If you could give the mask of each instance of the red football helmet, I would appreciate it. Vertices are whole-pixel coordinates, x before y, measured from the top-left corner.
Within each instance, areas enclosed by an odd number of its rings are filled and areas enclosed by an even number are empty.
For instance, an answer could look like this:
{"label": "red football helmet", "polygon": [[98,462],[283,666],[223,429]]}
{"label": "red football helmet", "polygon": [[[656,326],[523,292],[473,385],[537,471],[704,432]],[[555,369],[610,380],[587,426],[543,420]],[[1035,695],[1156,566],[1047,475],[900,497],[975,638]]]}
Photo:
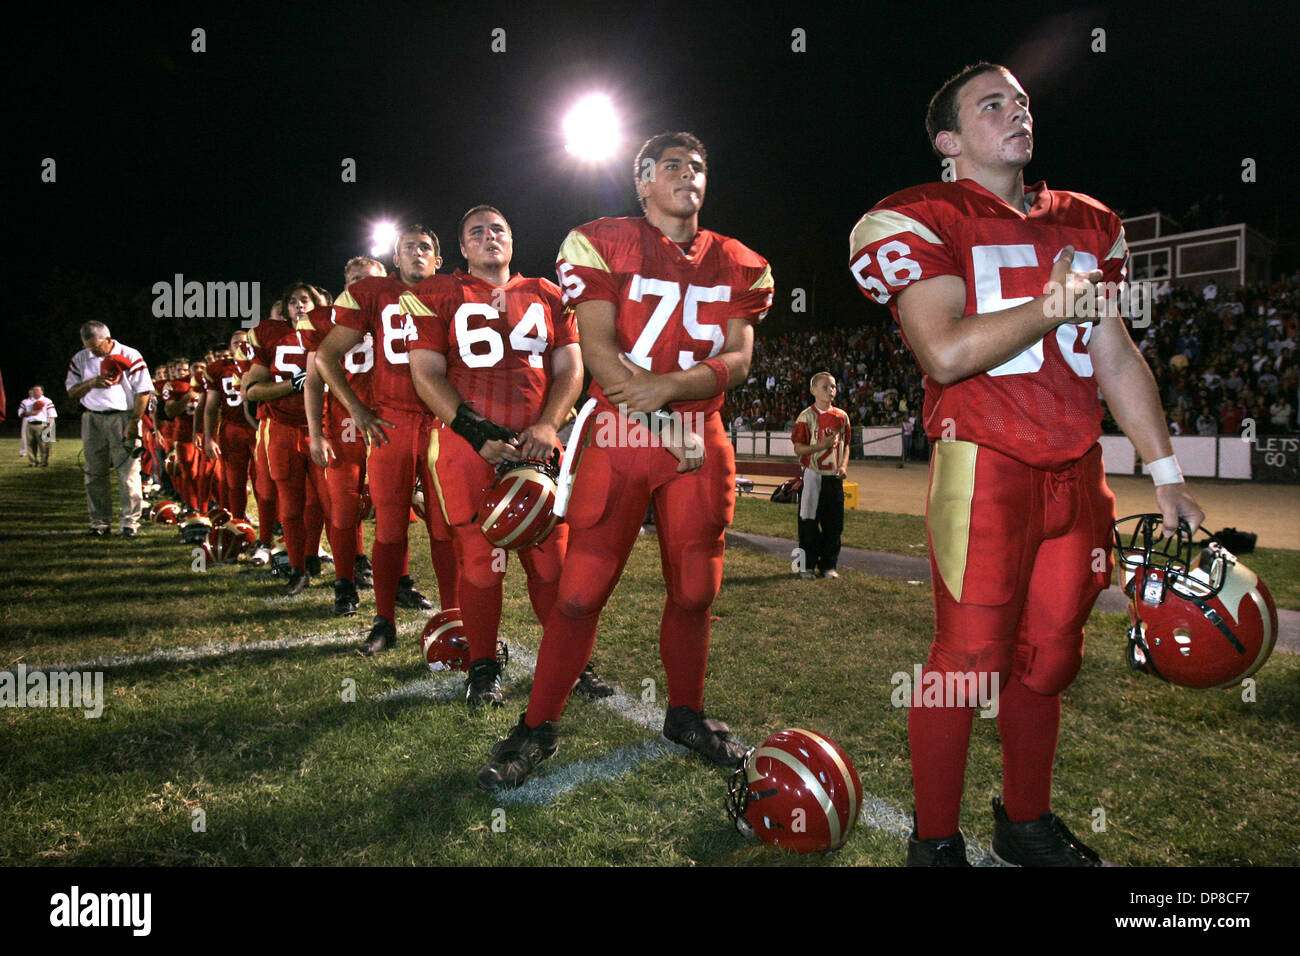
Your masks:
{"label": "red football helmet", "polygon": [[855,768],[843,750],[828,738],[807,729],[786,729],[769,737],[761,747],[748,751],[741,767],[734,772],[726,801],[728,812],[740,833],[756,837],[768,844],[799,853],[834,851],[844,844],[853,829],[862,801],[862,787]]}
{"label": "red football helmet", "polygon": [[1143,514],[1117,520],[1114,530],[1122,584],[1130,599],[1130,626],[1127,655],[1130,667],[1182,686],[1201,689],[1233,686],[1257,671],[1267,661],[1276,641],[1279,616],[1266,584],[1216,541],[1193,542],[1188,524],[1181,521],[1177,534],[1160,539],[1164,519],[1158,514]]}
{"label": "red football helmet", "polygon": [[108,381],[109,386],[117,385],[121,380],[124,374],[129,370],[131,363],[124,355],[110,354],[101,358],[100,375],[104,376]]}
{"label": "red football helmet", "polygon": [[373,502],[369,492],[368,484],[359,492],[358,523],[373,518],[374,512]]}
{"label": "red football helmet", "polygon": [[212,527],[207,518],[201,515],[193,514],[185,520],[179,529],[179,535],[182,541],[188,544],[202,544],[205,540]]}
{"label": "red football helmet", "polygon": [[178,451],[174,448],[168,452],[164,460],[164,470],[168,476],[175,478],[179,475],[180,469]]}
{"label": "red football helmet", "polygon": [[[421,643],[427,665],[431,671],[457,670],[468,671],[471,663],[469,643],[465,635],[460,608],[448,608],[438,612],[429,620],[422,634]],[[497,661],[504,668],[509,658],[507,645],[499,641]]]}
{"label": "red football helmet", "polygon": [[541,543],[549,534],[558,520],[553,510],[556,487],[556,469],[553,462],[526,459],[509,463],[500,470],[494,483],[488,490],[477,512],[483,532],[492,545],[510,550],[518,550]]}
{"label": "red football helmet", "polygon": [[171,501],[162,501],[154,505],[150,513],[152,520],[161,524],[175,525],[179,522],[180,505]]}
{"label": "red football helmet", "polygon": [[234,563],[245,546],[244,536],[232,526],[227,525],[210,529],[203,540],[202,549],[205,560],[208,564],[223,564]]}
{"label": "red football helmet", "polygon": [[231,520],[231,514],[226,508],[219,506],[208,512],[207,517],[213,527],[220,527]]}
{"label": "red football helmet", "polygon": [[243,543],[242,550],[250,550],[254,548],[257,540],[257,535],[256,530],[252,524],[244,519],[233,519],[224,526],[235,531],[240,537]]}

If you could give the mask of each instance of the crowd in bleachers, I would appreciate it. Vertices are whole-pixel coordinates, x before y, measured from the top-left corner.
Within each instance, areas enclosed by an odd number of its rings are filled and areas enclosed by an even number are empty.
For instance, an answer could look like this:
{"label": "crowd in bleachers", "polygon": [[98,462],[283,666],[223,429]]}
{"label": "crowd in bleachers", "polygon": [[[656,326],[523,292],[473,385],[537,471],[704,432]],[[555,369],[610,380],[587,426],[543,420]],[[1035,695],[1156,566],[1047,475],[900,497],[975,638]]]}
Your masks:
{"label": "crowd in bleachers", "polygon": [[[1299,271],[1269,284],[1221,291],[1212,283],[1198,291],[1165,285],[1157,296],[1150,325],[1131,332],[1152,369],[1174,435],[1240,434],[1246,419],[1254,420],[1256,434],[1296,432],[1300,325],[1300,275]],[[830,370],[840,387],[835,404],[847,410],[854,425],[900,425],[908,436],[917,431],[912,453],[923,451],[920,416],[923,393],[921,375],[895,324],[869,324],[756,338],[749,381],[730,392],[722,413],[733,429],[788,431],[799,412],[811,402],[807,384],[813,372]],[[1102,425],[1107,433],[1120,432],[1108,412]]]}

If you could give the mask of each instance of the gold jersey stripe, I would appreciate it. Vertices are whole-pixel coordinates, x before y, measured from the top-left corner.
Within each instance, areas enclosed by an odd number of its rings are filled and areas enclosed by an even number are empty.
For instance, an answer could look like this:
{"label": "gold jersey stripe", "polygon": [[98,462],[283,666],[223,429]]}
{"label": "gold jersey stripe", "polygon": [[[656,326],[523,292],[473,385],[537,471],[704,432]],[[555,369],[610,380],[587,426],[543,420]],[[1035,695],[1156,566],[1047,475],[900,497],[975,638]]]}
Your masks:
{"label": "gold jersey stripe", "polygon": [[410,290],[402,293],[399,299],[399,304],[404,311],[412,315],[427,316],[434,316],[437,314],[432,310],[415,295]]}
{"label": "gold jersey stripe", "polygon": [[851,234],[850,256],[854,255],[867,246],[882,239],[904,232],[909,232],[932,244],[941,245],[942,241],[938,235],[920,221],[894,210],[879,210],[864,215],[855,226]]}
{"label": "gold jersey stripe", "polygon": [[313,330],[313,324],[304,316],[299,317],[294,326],[296,331],[309,331]]}
{"label": "gold jersey stripe", "polygon": [[750,288],[750,290],[771,290],[775,288],[770,265],[766,265],[763,271],[758,278]]}
{"label": "gold jersey stripe", "polygon": [[973,498],[978,445],[963,441],[940,441],[935,444],[928,508],[928,522],[937,566],[944,583],[955,600],[960,603],[969,548],[971,503]]}
{"label": "gold jersey stripe", "polygon": [[586,236],[577,230],[570,232],[564,241],[556,260],[564,260],[571,264],[609,273],[610,269],[605,261]]}
{"label": "gold jersey stripe", "polygon": [[1113,245],[1104,258],[1108,260],[1115,258],[1121,258],[1128,254],[1128,249],[1124,230],[1121,225],[1121,229]]}
{"label": "gold jersey stripe", "polygon": [[349,291],[343,290],[335,301],[335,308],[344,308],[354,310],[359,310],[359,305]]}

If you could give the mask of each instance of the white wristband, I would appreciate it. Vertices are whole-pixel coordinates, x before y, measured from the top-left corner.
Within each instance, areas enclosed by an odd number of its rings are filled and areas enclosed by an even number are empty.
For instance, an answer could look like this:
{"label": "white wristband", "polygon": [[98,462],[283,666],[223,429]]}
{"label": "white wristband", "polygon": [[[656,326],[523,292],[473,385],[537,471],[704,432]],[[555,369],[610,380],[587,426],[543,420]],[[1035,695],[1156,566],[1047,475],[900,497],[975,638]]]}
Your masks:
{"label": "white wristband", "polygon": [[1156,486],[1179,483],[1184,481],[1176,456],[1171,455],[1164,458],[1151,462],[1146,466],[1153,481]]}

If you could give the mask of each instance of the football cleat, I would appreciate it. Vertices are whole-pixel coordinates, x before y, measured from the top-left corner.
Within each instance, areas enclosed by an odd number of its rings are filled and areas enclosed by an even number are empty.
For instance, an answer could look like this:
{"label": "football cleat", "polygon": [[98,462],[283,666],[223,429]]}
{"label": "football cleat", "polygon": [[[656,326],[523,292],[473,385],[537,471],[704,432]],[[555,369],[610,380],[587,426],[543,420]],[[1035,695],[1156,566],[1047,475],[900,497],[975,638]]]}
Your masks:
{"label": "football cleat", "polygon": [[1270,591],[1261,580],[1215,539],[1194,543],[1188,524],[1181,521],[1177,534],[1160,539],[1163,521],[1160,514],[1144,514],[1122,519],[1113,526],[1123,588],[1129,599],[1128,661],[1131,668],[1182,686],[1198,689],[1232,687],[1261,668],[1274,649],[1278,628],[1278,615]]}
{"label": "football cleat", "polygon": [[590,662],[585,667],[574,687],[573,691],[583,697],[592,700],[610,697],[614,694],[614,689],[595,672]]}
{"label": "football cleat", "polygon": [[407,575],[399,579],[395,600],[397,606],[414,610],[429,610],[433,609],[433,603],[415,588],[413,580]]}
{"label": "football cleat", "polygon": [[339,616],[349,616],[356,613],[359,606],[359,596],[353,583],[344,579],[336,579],[334,583],[334,615]]}
{"label": "football cleat", "polygon": [[922,840],[918,839],[915,822],[908,840],[907,867],[967,867],[971,866],[966,855],[966,847],[963,835],[959,830],[955,836]]}
{"label": "football cleat", "polygon": [[264,566],[269,564],[271,559],[271,550],[267,545],[258,543],[250,558],[250,563],[259,566]]}
{"label": "football cleat", "polygon": [[302,592],[309,585],[310,577],[305,570],[291,567],[288,582],[282,592],[284,596],[294,596]]}
{"label": "football cleat", "polygon": [[310,577],[315,577],[320,576],[322,568],[322,563],[319,555],[308,555],[304,557],[305,570]]}
{"label": "football cleat", "polygon": [[466,703],[472,710],[487,705],[498,708],[503,706],[504,698],[500,686],[500,664],[496,658],[481,658],[471,662],[465,683],[466,689]]}
{"label": "football cleat", "polygon": [[426,516],[425,506],[426,504],[425,494],[421,482],[417,476],[413,490],[412,495],[411,509],[419,520],[425,520]]}
{"label": "football cleat", "polygon": [[1099,855],[1080,841],[1055,814],[1049,812],[1037,820],[1019,823],[1010,822],[1000,798],[995,796],[992,802],[995,821],[991,855],[996,861],[1005,865],[1028,867],[1094,867],[1104,865]]}
{"label": "football cleat", "polygon": [[525,724],[526,711],[510,735],[492,747],[492,758],[479,772],[476,779],[478,787],[491,792],[518,787],[542,761],[554,755],[558,750],[558,735],[556,722],[545,722],[536,728],[530,728]]}
{"label": "football cleat", "polygon": [[839,746],[822,735],[795,727],[770,736],[761,747],[747,751],[739,768],[733,773],[726,802],[729,815],[740,833],[760,839],[763,843],[799,853],[835,851],[848,840],[862,803],[862,786],[853,764]]}
{"label": "football cleat", "polygon": [[551,462],[525,459],[520,461],[505,463],[499,471],[498,476],[484,497],[476,516],[486,537],[495,547],[516,550],[539,544],[548,536],[558,519],[554,512],[556,468]]}
{"label": "football cleat", "polygon": [[354,569],[354,583],[358,589],[364,590],[373,588],[373,573],[371,563],[368,557],[363,554],[356,554]]}
{"label": "football cleat", "polygon": [[396,630],[394,625],[383,616],[376,616],[368,636],[359,648],[362,654],[368,656],[393,648],[396,643]]}
{"label": "football cleat", "polygon": [[730,728],[721,721],[707,717],[703,711],[695,711],[685,705],[670,708],[666,716],[662,733],[666,739],[696,751],[715,763],[734,767],[741,766],[748,750],[743,745],[730,739]]}

